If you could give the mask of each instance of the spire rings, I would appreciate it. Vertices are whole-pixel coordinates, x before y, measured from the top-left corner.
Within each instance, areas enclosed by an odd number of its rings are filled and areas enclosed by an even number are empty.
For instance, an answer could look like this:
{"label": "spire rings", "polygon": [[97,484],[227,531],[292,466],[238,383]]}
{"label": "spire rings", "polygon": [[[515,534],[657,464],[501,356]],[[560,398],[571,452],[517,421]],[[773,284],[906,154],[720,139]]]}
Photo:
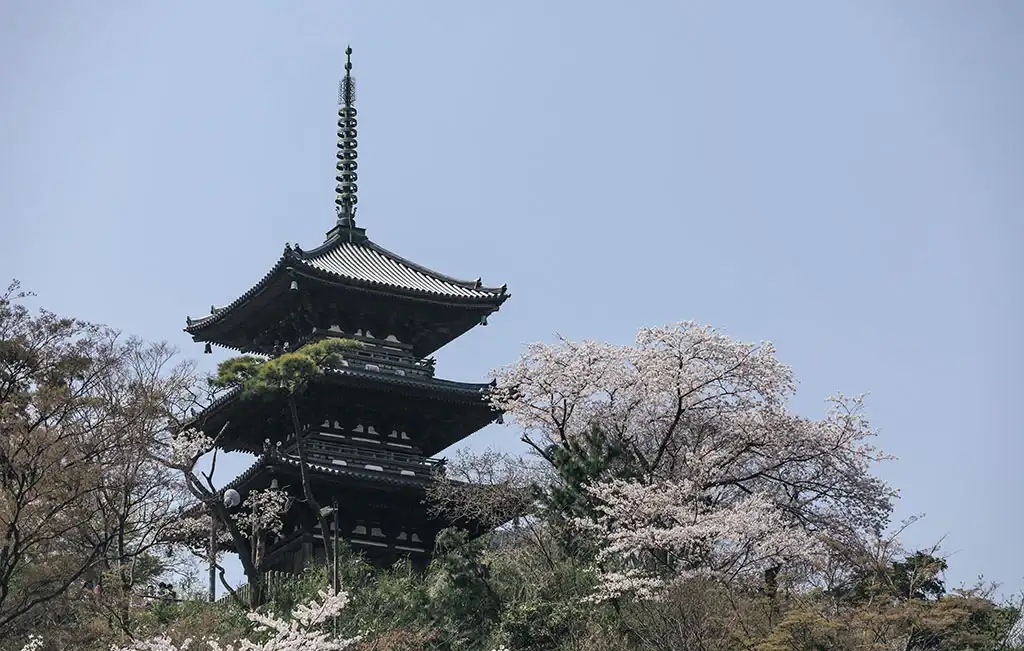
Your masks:
{"label": "spire rings", "polygon": [[351,48],[346,48],[346,73],[339,86],[339,103],[337,127],[336,197],[335,202],[339,208],[339,224],[343,220],[350,225],[354,225],[354,207],[358,201],[357,194],[358,188],[356,181],[358,177],[356,173],[357,165],[357,111],[353,105],[355,98],[355,82],[351,75]]}

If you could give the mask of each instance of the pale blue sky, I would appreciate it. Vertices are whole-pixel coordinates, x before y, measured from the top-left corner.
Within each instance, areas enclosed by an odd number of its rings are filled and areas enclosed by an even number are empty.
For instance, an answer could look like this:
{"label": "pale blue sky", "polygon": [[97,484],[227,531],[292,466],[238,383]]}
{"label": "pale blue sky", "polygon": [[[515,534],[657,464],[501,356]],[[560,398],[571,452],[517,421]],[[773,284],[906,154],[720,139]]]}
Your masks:
{"label": "pale blue sky", "polygon": [[[485,380],[490,368],[513,361],[524,344],[555,333],[626,343],[638,327],[694,318],[746,340],[771,339],[801,380],[796,408],[820,416],[828,393],[872,391],[868,414],[882,431],[881,445],[901,458],[882,471],[903,493],[899,514],[927,513],[908,538],[918,545],[948,534],[953,584],[984,575],[1023,589],[1019,412],[1022,316],[1020,295],[1024,161],[1024,5],[1013,0],[792,2],[183,2],[7,0],[0,8],[0,278],[19,277],[49,308],[176,344],[209,366],[224,355],[207,356],[180,331],[186,314],[199,315],[247,290],[273,264],[287,240],[312,248],[332,225],[335,90],[346,44],[353,45],[360,109],[360,224],[384,247],[450,274],[508,286],[514,296],[490,322],[440,351],[438,370],[451,379]],[[473,437],[472,445],[514,446],[515,432],[494,426]]]}

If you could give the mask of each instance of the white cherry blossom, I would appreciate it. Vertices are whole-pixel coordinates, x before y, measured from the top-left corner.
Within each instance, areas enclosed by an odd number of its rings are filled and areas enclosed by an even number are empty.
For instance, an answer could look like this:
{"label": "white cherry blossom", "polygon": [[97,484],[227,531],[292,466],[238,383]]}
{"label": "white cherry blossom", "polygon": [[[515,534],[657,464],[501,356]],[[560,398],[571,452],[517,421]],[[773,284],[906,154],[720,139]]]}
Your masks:
{"label": "white cherry blossom", "polygon": [[44,646],[44,641],[41,636],[30,634],[27,642],[20,651],[39,651]]}
{"label": "white cherry blossom", "polygon": [[284,490],[272,488],[256,489],[249,492],[245,498],[243,510],[233,516],[240,529],[252,536],[264,533],[280,534],[283,527],[282,517],[289,507],[292,501],[291,496]]}
{"label": "white cherry blossom", "polygon": [[[246,615],[256,626],[256,632],[260,634],[261,642],[244,639],[235,644],[221,644],[217,639],[206,639],[201,642],[212,651],[343,651],[359,641],[359,637],[336,639],[324,626],[330,619],[339,615],[350,600],[345,591],[321,590],[316,598],[295,607],[287,619],[282,619],[270,614],[251,612]],[[113,648],[112,651],[191,651],[196,640],[189,638],[176,645],[168,637],[160,636],[145,640],[137,641],[127,647]]]}
{"label": "white cherry blossom", "polygon": [[196,461],[205,454],[213,449],[214,443],[213,439],[200,430],[187,429],[175,434],[170,443],[170,464],[175,467],[190,469],[194,466]]}
{"label": "white cherry blossom", "polygon": [[777,359],[772,344],[740,343],[711,328],[685,322],[673,326],[640,330],[634,346],[620,346],[590,341],[530,345],[517,363],[496,372],[499,390],[494,392],[493,404],[507,413],[539,451],[552,443],[570,449],[595,424],[627,448],[630,478],[602,477],[585,488],[597,506],[597,521],[577,520],[575,525],[594,534],[604,544],[598,559],[604,569],[601,584],[604,595],[652,596],[664,582],[696,571],[728,579],[811,560],[823,552],[818,536],[842,528],[878,530],[886,523],[896,493],[869,472],[875,462],[887,458],[868,443],[875,434],[862,414],[863,398],[830,397],[827,415],[819,421],[801,417],[786,410],[795,385],[791,370]]}

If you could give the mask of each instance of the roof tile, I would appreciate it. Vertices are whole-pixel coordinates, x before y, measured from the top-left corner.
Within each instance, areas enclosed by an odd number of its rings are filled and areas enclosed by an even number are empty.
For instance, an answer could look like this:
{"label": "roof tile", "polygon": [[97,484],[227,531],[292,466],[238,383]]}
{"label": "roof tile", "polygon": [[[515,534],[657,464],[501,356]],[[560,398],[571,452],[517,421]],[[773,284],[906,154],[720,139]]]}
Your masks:
{"label": "roof tile", "polygon": [[459,303],[492,305],[496,307],[509,297],[506,286],[498,288],[483,287],[479,280],[469,281],[455,279],[417,264],[387,250],[365,238],[349,242],[340,237],[334,237],[316,249],[303,251],[286,246],[284,253],[275,265],[255,286],[226,306],[212,309],[209,315],[188,319],[185,331],[193,334],[222,318],[259,293],[288,267],[303,268],[314,275],[331,277],[350,283],[435,298],[452,300]]}
{"label": "roof tile", "polygon": [[301,262],[318,270],[353,280],[451,297],[468,298],[493,298],[496,292],[492,289],[467,287],[470,283],[461,282],[412,264],[372,244],[341,242],[320,252],[313,252]]}

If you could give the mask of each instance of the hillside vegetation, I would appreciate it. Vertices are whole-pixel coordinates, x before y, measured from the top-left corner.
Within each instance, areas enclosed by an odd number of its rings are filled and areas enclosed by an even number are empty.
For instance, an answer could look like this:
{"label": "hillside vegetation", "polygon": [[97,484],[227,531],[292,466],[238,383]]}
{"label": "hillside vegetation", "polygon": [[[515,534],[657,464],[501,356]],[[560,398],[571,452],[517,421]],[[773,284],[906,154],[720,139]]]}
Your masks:
{"label": "hillside vegetation", "polygon": [[[270,361],[246,357],[226,361],[213,378],[204,378],[167,346],[125,337],[108,328],[27,308],[28,297],[13,284],[0,302],[0,649],[325,651],[331,649],[484,651],[743,650],[903,650],[1022,649],[1019,602],[998,600],[994,584],[952,588],[944,583],[947,564],[940,547],[905,549],[900,538],[907,525],[890,521],[897,492],[875,474],[876,465],[891,459],[879,449],[861,397],[830,396],[824,418],[806,418],[787,407],[796,381],[770,344],[744,343],[692,322],[641,330],[631,346],[562,340],[529,346],[518,361],[497,371],[492,399],[531,450],[520,457],[495,450],[451,457],[426,496],[424,507],[443,517],[467,517],[493,525],[493,533],[473,540],[454,528],[441,532],[431,565],[416,572],[405,561],[387,570],[374,569],[344,545],[326,548],[328,563],[286,580],[271,574],[267,556],[282,540],[282,516],[297,499],[275,488],[251,493],[234,509],[209,470],[216,441],[181,424],[219,392],[241,386],[247,393],[281,392],[291,406],[300,456],[304,437],[292,397],[345,356],[349,343],[314,343]],[[226,584],[220,556],[215,569],[226,596],[211,604],[202,570],[211,526],[239,552],[248,585],[238,592]],[[308,479],[303,477],[304,499],[316,506]]]}

